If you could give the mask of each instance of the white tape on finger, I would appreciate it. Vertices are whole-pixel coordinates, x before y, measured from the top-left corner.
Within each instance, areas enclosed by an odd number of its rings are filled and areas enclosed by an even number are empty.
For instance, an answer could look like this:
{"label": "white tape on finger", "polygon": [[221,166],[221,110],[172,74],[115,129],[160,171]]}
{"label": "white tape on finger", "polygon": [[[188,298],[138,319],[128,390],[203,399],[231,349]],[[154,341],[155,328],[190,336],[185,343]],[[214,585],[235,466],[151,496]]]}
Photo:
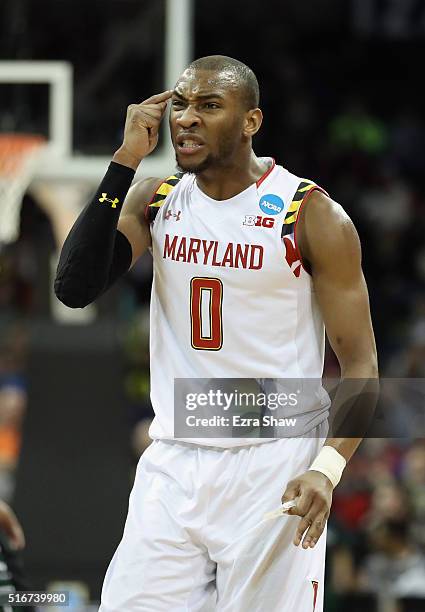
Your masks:
{"label": "white tape on finger", "polygon": [[271,511],[265,514],[264,515],[263,519],[266,520],[276,518],[283,515],[289,511],[289,510],[297,505],[297,501],[295,500],[291,500],[283,504],[277,509],[273,511]]}

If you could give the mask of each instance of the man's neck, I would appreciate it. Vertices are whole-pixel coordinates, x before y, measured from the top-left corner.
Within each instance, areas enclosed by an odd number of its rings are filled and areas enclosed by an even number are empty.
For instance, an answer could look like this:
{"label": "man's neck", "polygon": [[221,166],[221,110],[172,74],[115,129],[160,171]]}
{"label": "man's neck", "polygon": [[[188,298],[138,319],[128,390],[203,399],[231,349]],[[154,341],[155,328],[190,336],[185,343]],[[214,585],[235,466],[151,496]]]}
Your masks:
{"label": "man's neck", "polygon": [[237,195],[261,178],[267,170],[267,164],[262,160],[257,158],[252,151],[250,156],[247,160],[231,162],[224,168],[211,168],[200,174],[196,177],[197,184],[202,191],[211,198],[218,200],[227,200]]}

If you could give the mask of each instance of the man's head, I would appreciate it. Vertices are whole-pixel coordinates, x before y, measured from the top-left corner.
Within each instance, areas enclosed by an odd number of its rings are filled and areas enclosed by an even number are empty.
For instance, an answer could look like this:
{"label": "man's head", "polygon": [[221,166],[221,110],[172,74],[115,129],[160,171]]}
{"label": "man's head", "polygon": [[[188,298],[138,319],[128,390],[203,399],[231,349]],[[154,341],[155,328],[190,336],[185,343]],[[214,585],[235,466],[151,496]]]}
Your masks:
{"label": "man's head", "polygon": [[182,170],[198,174],[210,168],[226,167],[232,159],[251,147],[251,139],[261,126],[262,114],[258,107],[259,101],[259,92],[258,81],[250,68],[241,62],[226,56],[215,55],[198,59],[191,63],[179,79],[175,87],[171,105],[170,122],[171,135],[176,152],[177,163]]}

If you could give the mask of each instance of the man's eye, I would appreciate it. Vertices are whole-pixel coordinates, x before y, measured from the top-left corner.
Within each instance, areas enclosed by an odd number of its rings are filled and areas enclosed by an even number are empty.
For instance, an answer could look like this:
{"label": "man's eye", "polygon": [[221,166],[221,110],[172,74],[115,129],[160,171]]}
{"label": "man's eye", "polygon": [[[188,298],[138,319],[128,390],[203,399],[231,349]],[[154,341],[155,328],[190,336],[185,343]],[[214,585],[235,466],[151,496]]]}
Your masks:
{"label": "man's eye", "polygon": [[216,103],[210,102],[205,104],[205,107],[209,109],[218,109],[219,107],[220,106]]}
{"label": "man's eye", "polygon": [[183,102],[179,100],[173,100],[172,102],[172,106],[175,108],[179,108],[183,106]]}

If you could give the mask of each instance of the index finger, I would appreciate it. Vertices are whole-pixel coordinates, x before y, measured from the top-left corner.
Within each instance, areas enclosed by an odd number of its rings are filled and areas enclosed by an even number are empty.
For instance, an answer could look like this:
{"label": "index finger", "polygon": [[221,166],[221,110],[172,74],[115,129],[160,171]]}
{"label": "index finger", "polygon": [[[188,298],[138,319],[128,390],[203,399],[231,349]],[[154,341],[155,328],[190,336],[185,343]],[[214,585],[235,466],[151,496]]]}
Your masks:
{"label": "index finger", "polygon": [[297,515],[302,517],[306,515],[310,508],[312,504],[313,500],[313,492],[308,489],[301,492],[301,495],[297,498],[297,502],[296,506],[291,508],[288,513],[292,515]]}
{"label": "index finger", "polygon": [[172,96],[173,92],[173,90],[167,90],[163,92],[162,93],[156,94],[143,101],[142,104],[146,104],[151,103],[151,104],[160,103],[168,100]]}
{"label": "index finger", "polygon": [[287,486],[281,498],[282,503],[284,503],[292,500],[297,497],[300,491],[299,483],[296,481],[290,481],[287,485]]}

